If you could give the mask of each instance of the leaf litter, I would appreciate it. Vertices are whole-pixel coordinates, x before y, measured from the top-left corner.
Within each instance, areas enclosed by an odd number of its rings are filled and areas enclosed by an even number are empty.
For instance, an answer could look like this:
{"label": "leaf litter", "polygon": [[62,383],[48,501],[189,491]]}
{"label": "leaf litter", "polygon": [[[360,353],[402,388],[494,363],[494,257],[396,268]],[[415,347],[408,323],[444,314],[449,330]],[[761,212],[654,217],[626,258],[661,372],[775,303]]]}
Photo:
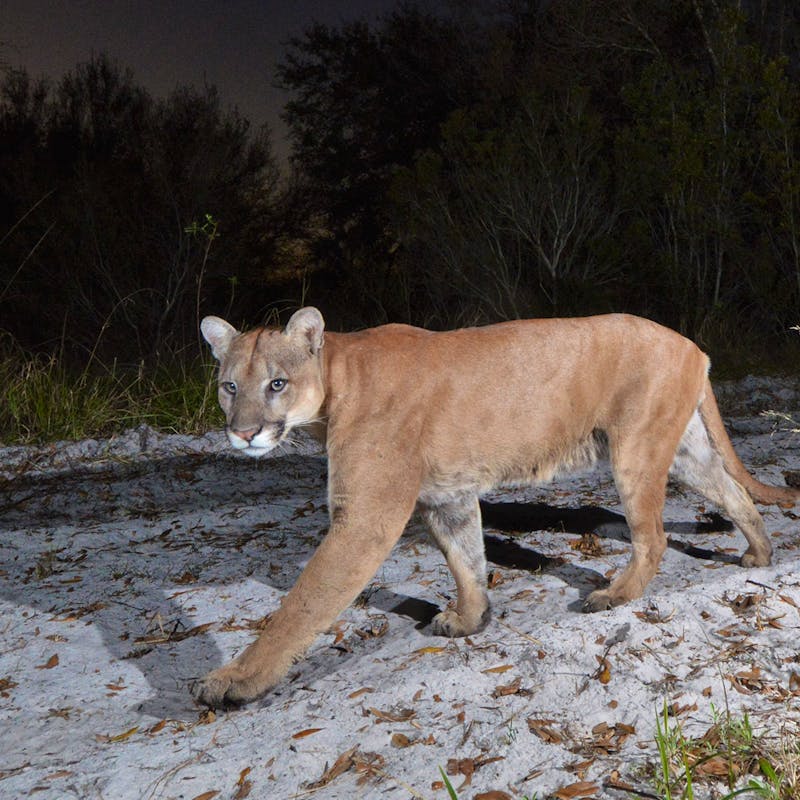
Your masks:
{"label": "leaf litter", "polygon": [[[426,627],[433,603],[442,608],[455,598],[452,577],[416,520],[366,590],[270,696],[239,711],[214,714],[192,705],[187,683],[240,652],[276,608],[327,528],[325,462],[311,446],[255,463],[230,456],[221,434],[192,438],[150,433],[147,450],[137,450],[140,435],[49,448],[0,450],[0,603],[0,700],[8,725],[0,771],[2,796],[151,798],[340,797],[447,798],[439,769],[445,769],[468,797],[626,798],[647,787],[641,777],[657,758],[653,732],[663,701],[695,741],[712,731],[715,709],[748,716],[754,727],[796,722],[800,714],[800,661],[796,646],[800,616],[800,520],[792,509],[761,508],[776,548],[773,567],[745,571],[730,562],[745,544],[731,526],[713,525],[700,498],[671,492],[664,515],[671,545],[644,599],[591,617],[579,612],[580,599],[626,565],[630,550],[624,523],[572,521],[584,502],[621,513],[610,475],[601,469],[540,488],[491,493],[484,508],[487,533],[502,542],[487,576],[495,615],[485,630],[464,640],[433,638]],[[733,423],[736,450],[764,481],[780,482],[783,470],[800,470],[800,439],[773,435],[767,422],[745,418]],[[492,507],[510,503],[520,517],[504,530],[492,528]],[[542,506],[563,515],[563,524],[535,523]],[[535,556],[540,568],[521,567],[520,553]],[[708,759],[703,780],[714,780],[718,762]]]}

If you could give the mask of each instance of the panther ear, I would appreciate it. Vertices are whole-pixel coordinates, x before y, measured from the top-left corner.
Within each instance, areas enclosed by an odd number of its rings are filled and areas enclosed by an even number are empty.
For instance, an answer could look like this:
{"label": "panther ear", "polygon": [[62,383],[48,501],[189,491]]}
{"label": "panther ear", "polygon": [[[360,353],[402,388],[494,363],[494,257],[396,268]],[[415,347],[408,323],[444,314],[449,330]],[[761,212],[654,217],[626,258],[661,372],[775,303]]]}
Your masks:
{"label": "panther ear", "polygon": [[201,323],[201,331],[205,339],[211,347],[213,355],[220,362],[226,353],[233,338],[239,333],[234,327],[224,320],[218,317],[212,316],[208,316],[203,319]]}
{"label": "panther ear", "polygon": [[305,307],[294,313],[285,327],[284,334],[292,338],[301,337],[306,340],[312,354],[316,354],[324,345],[324,321],[320,312],[315,307]]}

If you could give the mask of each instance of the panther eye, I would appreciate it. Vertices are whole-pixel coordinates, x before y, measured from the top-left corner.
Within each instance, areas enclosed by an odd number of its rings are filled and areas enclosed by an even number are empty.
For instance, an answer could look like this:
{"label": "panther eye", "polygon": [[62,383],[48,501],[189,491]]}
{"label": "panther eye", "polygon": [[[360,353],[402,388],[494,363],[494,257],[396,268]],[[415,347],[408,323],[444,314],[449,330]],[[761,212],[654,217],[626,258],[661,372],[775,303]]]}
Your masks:
{"label": "panther eye", "polygon": [[286,379],[278,378],[271,381],[269,385],[270,391],[277,393],[282,391],[285,387],[288,381]]}
{"label": "panther eye", "polygon": [[231,381],[226,381],[221,383],[221,387],[226,393],[232,396],[236,394],[237,390],[237,387],[235,383]]}

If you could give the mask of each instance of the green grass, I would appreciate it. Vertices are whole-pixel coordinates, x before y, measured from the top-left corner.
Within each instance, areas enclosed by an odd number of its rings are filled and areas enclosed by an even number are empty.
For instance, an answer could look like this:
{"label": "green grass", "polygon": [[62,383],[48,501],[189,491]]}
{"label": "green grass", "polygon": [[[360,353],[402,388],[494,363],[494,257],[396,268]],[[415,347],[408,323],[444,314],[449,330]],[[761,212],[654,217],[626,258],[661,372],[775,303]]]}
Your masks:
{"label": "green grass", "polygon": [[82,369],[69,369],[58,357],[27,354],[7,340],[0,343],[0,444],[33,444],[107,436],[144,423],[164,432],[199,433],[222,424],[213,383],[213,368],[197,359],[189,364],[177,358],[165,359],[154,367],[105,366],[93,363]]}
{"label": "green grass", "polygon": [[721,783],[727,786],[728,794],[720,795],[720,800],[730,800],[739,796],[769,800],[792,800],[800,795],[800,746],[795,736],[787,732],[768,735],[755,733],[746,712],[741,719],[733,716],[728,712],[720,713],[715,711],[713,723],[702,737],[696,738],[685,737],[679,722],[670,723],[666,701],[662,712],[657,717],[656,743],[659,755],[659,762],[654,782],[658,792],[666,800],[694,800],[696,786],[701,783]]}

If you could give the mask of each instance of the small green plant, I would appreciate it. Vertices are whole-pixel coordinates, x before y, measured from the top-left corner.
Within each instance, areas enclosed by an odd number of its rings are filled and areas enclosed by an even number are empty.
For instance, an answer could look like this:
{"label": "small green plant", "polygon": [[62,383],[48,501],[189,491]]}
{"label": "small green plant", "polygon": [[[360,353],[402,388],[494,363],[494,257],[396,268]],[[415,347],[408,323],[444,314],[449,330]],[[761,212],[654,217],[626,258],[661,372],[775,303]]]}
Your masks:
{"label": "small green plant", "polygon": [[[800,749],[795,736],[783,736],[780,748],[771,745],[764,736],[756,734],[746,712],[741,719],[734,717],[726,710],[723,714],[712,707],[713,723],[703,736],[698,738],[686,738],[678,721],[671,725],[666,700],[663,709],[656,717],[656,744],[659,755],[659,764],[654,783],[665,800],[694,800],[696,783],[702,782],[724,781],[730,791],[719,799],[728,800],[743,795],[771,800],[792,800],[797,797],[800,786]],[[743,776],[748,776],[746,782],[742,785]]]}
{"label": "small green plant", "polygon": [[[439,770],[445,787],[448,793],[450,800],[459,800],[457,793],[444,770],[440,766]],[[538,800],[538,793],[534,793],[532,796],[524,795],[520,800]]]}
{"label": "small green plant", "polygon": [[[687,757],[686,743],[679,722],[672,728],[669,722],[669,709],[665,699],[662,713],[656,717],[657,728],[656,733],[656,742],[659,754],[661,771],[657,783],[664,796],[665,800],[672,800],[679,795],[674,794],[674,788],[683,780],[685,785],[680,796],[683,800],[693,800],[692,772]],[[673,777],[676,767],[679,774]]]}

